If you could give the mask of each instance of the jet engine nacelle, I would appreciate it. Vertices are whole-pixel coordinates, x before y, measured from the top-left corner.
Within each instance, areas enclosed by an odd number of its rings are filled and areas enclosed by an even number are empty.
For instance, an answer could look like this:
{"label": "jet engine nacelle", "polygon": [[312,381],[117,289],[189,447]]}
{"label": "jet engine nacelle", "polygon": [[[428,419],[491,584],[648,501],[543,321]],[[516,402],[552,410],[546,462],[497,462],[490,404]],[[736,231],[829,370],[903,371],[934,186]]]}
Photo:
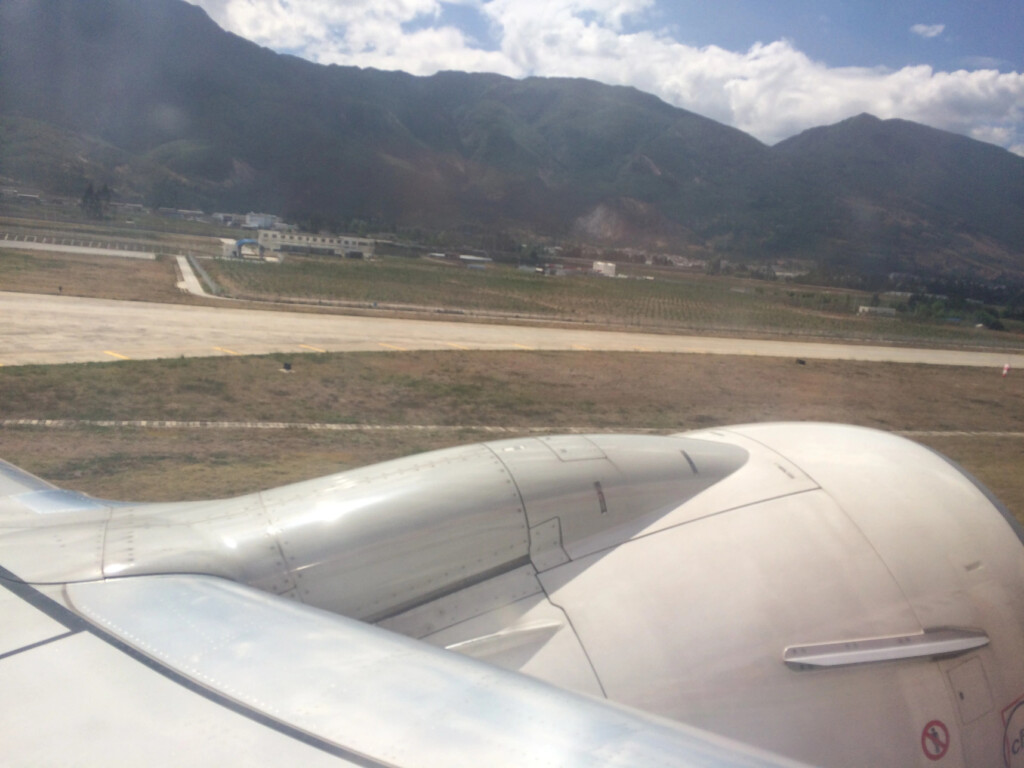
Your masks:
{"label": "jet engine nacelle", "polygon": [[433,452],[228,500],[177,504],[115,505],[51,488],[8,467],[9,481],[26,491],[8,496],[1,511],[0,562],[27,582],[55,584],[156,573],[201,573],[225,577],[355,618],[581,692],[604,697],[821,766],[1024,766],[1024,535],[1016,521],[985,490],[947,459],[910,441],[872,430],[823,424],[764,424],[670,436],[601,435],[511,439]]}
{"label": "jet engine nacelle", "polygon": [[[716,455],[709,482],[668,509],[663,498],[651,503],[602,521],[591,472],[582,459],[572,495],[549,492],[568,477],[547,476],[532,441],[507,441],[494,448],[519,486],[547,499],[529,519],[532,547],[548,532],[562,542],[512,576],[499,576],[384,620],[382,625],[488,661],[724,734],[819,766],[1024,765],[1024,750],[1013,751],[1024,717],[1024,550],[1020,527],[986,491],[945,457],[904,439],[867,429],[817,424],[774,424],[687,433],[676,472],[701,477],[700,458],[714,444],[730,450]],[[639,484],[661,475],[650,456],[632,463],[651,472]]]}

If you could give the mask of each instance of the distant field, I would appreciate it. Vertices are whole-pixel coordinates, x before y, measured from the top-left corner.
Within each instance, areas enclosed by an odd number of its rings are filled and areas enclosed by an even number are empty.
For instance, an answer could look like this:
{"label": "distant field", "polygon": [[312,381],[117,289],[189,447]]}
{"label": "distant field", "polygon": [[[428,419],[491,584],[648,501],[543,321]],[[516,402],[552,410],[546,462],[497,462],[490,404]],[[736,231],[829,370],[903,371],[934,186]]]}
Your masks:
{"label": "distant field", "polygon": [[485,270],[470,270],[429,260],[385,257],[369,262],[309,257],[290,257],[281,265],[227,261],[203,262],[207,270],[229,295],[237,298],[306,301],[311,303],[348,302],[408,305],[483,313],[507,313],[540,320],[565,320],[631,328],[822,337],[910,343],[944,343],[960,345],[1024,346],[1024,327],[1002,332],[900,318],[858,317],[858,308],[871,302],[870,294],[773,282],[661,272],[652,279],[615,279],[581,276],[549,277],[494,263]]}
{"label": "distant field", "polygon": [[111,428],[81,424],[60,428],[0,427],[0,456],[57,483],[104,497],[156,500],[214,497],[241,493],[452,444],[501,438],[524,430],[651,431],[662,433],[752,421],[819,420],[852,423],[896,431],[935,431],[947,434],[914,438],[949,454],[988,484],[1018,516],[1024,517],[1023,437],[997,433],[1024,432],[1024,377],[982,369],[844,362],[808,362],[759,358],[631,353],[451,352],[341,354],[289,356],[294,372],[281,374],[281,356],[194,359],[0,368],[0,419],[257,421],[348,424],[390,428],[334,432],[192,428]]}
{"label": "distant field", "polygon": [[133,299],[164,302],[179,302],[189,300],[176,287],[177,278],[174,263],[170,257],[162,256],[155,261],[131,260],[114,257],[8,250],[0,251],[0,290],[17,291],[31,293],[62,294],[115,299]]}
{"label": "distant field", "polygon": [[[1024,324],[1006,321],[1006,332],[906,318],[859,317],[856,310],[874,299],[864,292],[662,270],[623,265],[619,269],[635,279],[613,279],[579,275],[552,278],[498,263],[477,271],[429,259],[383,256],[371,261],[290,255],[282,265],[202,258],[202,265],[228,296],[274,306],[276,302],[311,311],[353,311],[360,305],[378,305],[376,311],[441,310],[470,318],[493,317],[537,323],[566,322],[649,331],[841,339],[900,344],[1024,348]],[[113,258],[24,251],[0,251],[0,289],[139,300],[182,302],[204,301],[181,295],[175,286],[177,275],[171,253],[191,253],[197,255],[220,253],[218,240],[200,235],[214,228],[161,219],[105,225],[88,222],[59,222],[0,216],[0,232],[133,244],[161,253],[157,264],[124,263]],[[216,230],[216,234],[232,236],[232,230]],[[158,224],[163,230],[146,229]]]}
{"label": "distant field", "polygon": [[122,217],[117,220],[100,222],[86,218],[75,209],[64,209],[59,214],[60,218],[36,218],[39,214],[35,207],[16,206],[0,202],[0,229],[5,230],[9,229],[40,232],[57,231],[68,234],[90,234],[96,236],[128,237],[156,242],[180,244],[184,241],[195,244],[213,237],[226,237],[237,236],[238,231],[219,225],[173,219],[146,213],[128,218]]}

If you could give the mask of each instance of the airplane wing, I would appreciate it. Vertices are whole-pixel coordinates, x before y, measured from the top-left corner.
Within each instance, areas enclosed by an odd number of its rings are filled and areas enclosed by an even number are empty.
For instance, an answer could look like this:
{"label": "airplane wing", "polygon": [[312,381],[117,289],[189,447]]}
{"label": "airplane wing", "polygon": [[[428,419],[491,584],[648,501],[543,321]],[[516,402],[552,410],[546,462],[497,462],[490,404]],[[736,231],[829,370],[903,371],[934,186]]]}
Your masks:
{"label": "airplane wing", "polygon": [[215,577],[190,575],[147,576],[39,587],[21,583],[13,573],[0,568],[0,709],[4,760],[19,765],[92,764],[122,765],[240,764],[392,766],[791,766],[795,764],[680,724],[577,694],[368,625]]}
{"label": "airplane wing", "polygon": [[105,514],[105,510],[116,503],[95,499],[85,494],[60,488],[8,462],[0,460],[0,528],[29,527],[38,523],[42,516],[63,512],[97,512]]}

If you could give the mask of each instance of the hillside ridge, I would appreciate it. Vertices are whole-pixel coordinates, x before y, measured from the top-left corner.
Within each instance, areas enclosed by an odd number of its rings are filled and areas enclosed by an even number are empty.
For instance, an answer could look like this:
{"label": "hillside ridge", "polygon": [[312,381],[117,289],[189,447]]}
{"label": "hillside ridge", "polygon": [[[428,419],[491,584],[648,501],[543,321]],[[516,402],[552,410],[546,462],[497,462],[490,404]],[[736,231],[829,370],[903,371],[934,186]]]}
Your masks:
{"label": "hillside ridge", "polygon": [[468,231],[490,229],[662,250],[691,251],[738,260],[811,259],[825,271],[926,272],[991,279],[1024,273],[1024,159],[1001,148],[911,122],[862,115],[807,131],[770,147],[741,132],[632,88],[566,78],[516,78],[446,71],[429,76],[315,63],[271,51],[220,29],[202,9],[180,0],[6,0],[0,7],[0,174],[77,197],[89,182],[109,185],[118,198],[152,205],[215,210],[268,210],[311,224],[342,229],[360,221],[379,228]]}

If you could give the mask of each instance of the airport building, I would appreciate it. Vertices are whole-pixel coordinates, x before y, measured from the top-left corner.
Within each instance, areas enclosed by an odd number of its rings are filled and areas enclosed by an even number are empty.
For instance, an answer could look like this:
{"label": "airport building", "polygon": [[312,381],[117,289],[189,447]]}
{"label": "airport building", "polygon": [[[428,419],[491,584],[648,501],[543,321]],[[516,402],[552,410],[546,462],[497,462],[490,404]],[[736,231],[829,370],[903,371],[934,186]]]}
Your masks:
{"label": "airport building", "polygon": [[271,230],[258,230],[258,244],[265,250],[277,252],[334,255],[352,258],[371,258],[374,254],[374,240],[347,235],[327,235]]}
{"label": "airport building", "polygon": [[245,223],[241,226],[248,229],[258,229],[271,228],[276,226],[280,220],[277,215],[271,214],[250,212],[245,215]]}
{"label": "airport building", "polygon": [[242,239],[220,238],[221,246],[222,250],[221,254],[222,258],[263,259],[262,249],[257,241],[253,239]]}
{"label": "airport building", "polygon": [[892,307],[876,306],[867,306],[863,305],[858,307],[858,314],[863,315],[872,315],[890,317],[896,317],[896,309]]}

